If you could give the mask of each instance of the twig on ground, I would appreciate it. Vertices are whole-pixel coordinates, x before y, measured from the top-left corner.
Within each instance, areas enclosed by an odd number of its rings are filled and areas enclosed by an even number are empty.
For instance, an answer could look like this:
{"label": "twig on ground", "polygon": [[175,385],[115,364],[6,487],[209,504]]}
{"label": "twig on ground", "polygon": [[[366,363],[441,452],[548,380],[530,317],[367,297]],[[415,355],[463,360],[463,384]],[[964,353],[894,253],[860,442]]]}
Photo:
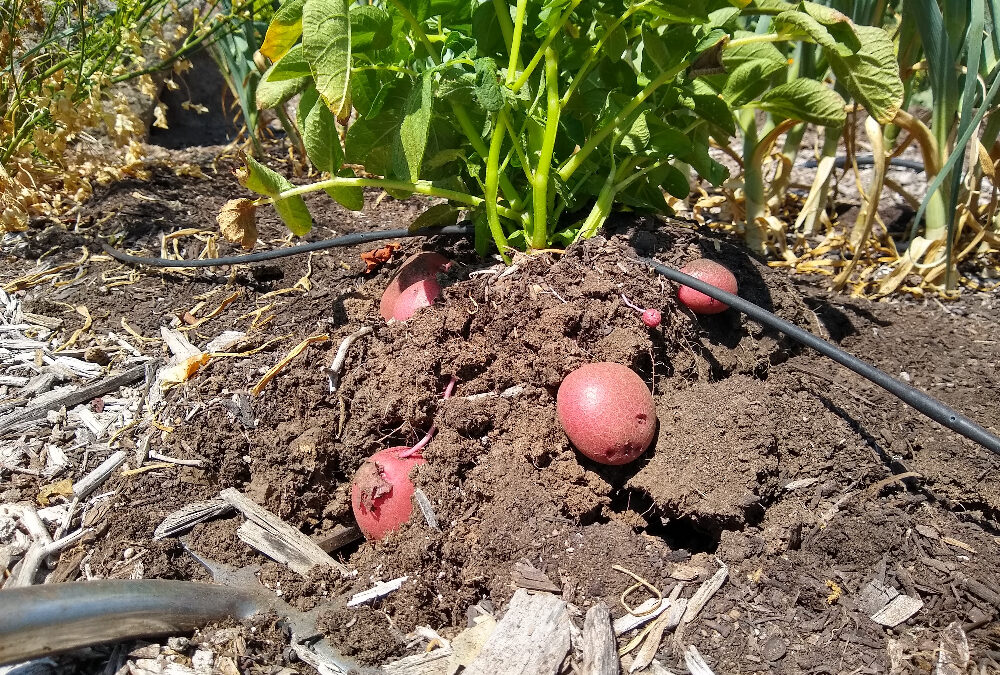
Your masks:
{"label": "twig on ground", "polygon": [[91,493],[105,482],[111,475],[115,471],[124,464],[127,458],[127,452],[123,450],[119,450],[114,453],[105,460],[102,463],[74,485],[73,492],[75,497],[79,499],[84,499]]}
{"label": "twig on ground", "polygon": [[159,460],[165,462],[186,466],[202,467],[204,464],[203,460],[197,459],[183,459],[170,457],[159,453],[155,451],[148,451],[148,458]]}
{"label": "twig on ground", "polygon": [[352,607],[366,603],[385,596],[397,590],[401,587],[402,583],[408,580],[409,576],[403,576],[392,580],[378,583],[370,589],[354,594],[346,603],[347,607]]}

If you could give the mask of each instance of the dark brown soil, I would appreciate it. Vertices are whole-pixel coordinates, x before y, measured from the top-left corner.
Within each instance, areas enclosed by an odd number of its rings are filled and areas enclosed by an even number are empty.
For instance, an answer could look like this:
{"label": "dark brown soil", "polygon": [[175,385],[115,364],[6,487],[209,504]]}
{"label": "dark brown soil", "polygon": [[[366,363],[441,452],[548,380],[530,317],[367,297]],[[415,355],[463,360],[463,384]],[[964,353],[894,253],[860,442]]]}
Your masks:
{"label": "dark brown soil", "polygon": [[[126,547],[143,551],[146,577],[204,579],[210,576],[175,539],[152,542],[152,531],[168,513],[232,486],[312,536],[352,522],[347,482],[366,458],[383,447],[414,444],[435,422],[439,429],[414,477],[432,504],[441,530],[431,529],[419,515],[384,542],[355,545],[338,553],[358,575],[352,583],[316,572],[306,579],[266,560],[236,538],[237,517],[200,524],[184,541],[196,553],[233,567],[263,563],[260,580],[303,610],[405,574],[410,580],[371,608],[329,610],[320,622],[322,632],[361,663],[378,664],[404,652],[404,634],[421,624],[443,631],[465,627],[469,607],[485,599],[500,609],[513,593],[511,565],[525,559],[561,587],[563,596],[583,608],[603,600],[620,616],[619,597],[634,581],[611,567],[620,564],[669,591],[679,564],[714,572],[714,556],[731,566],[730,579],[685,634],[719,673],[886,672],[890,642],[902,650],[905,672],[929,672],[941,630],[956,620],[966,626],[975,664],[1000,661],[999,609],[971,580],[999,592],[1000,460],[907,407],[869,382],[732,312],[699,319],[675,303],[676,287],[629,261],[637,252],[675,265],[703,255],[721,261],[737,274],[741,295],[871,361],[999,432],[997,296],[968,295],[959,303],[868,302],[830,295],[812,282],[771,270],[726,239],[676,223],[622,217],[605,235],[558,254],[518,258],[514,272],[478,259],[467,242],[441,238],[405,240],[395,261],[367,276],[357,248],[335,249],[232,270],[140,271],[131,285],[113,287],[105,279],[129,270],[103,257],[91,258],[83,281],[60,288],[39,285],[21,292],[27,311],[64,318],[69,333],[80,325],[73,306],[87,304],[95,324],[79,345],[97,344],[124,321],[149,338],[212,291],[202,315],[234,292],[239,296],[226,309],[187,335],[199,346],[225,330],[247,330],[243,351],[289,336],[248,358],[216,358],[167,398],[152,448],[168,456],[204,460],[204,465],[114,477],[103,489],[118,491],[103,535],[88,543],[92,574],[112,577]],[[5,284],[33,269],[36,256],[57,244],[52,263],[76,260],[91,234],[125,233],[127,246],[158,254],[160,235],[192,226],[211,231],[222,202],[243,192],[223,167],[208,180],[179,177],[158,168],[152,183],[117,183],[92,200],[74,234],[56,227],[34,233],[28,260],[9,259],[0,279]],[[555,389],[572,368],[597,360],[629,365],[652,387],[660,429],[652,449],[628,467],[599,466],[572,450],[555,417]],[[442,302],[403,323],[387,324],[377,316],[378,298],[401,259],[418,250],[436,250],[454,259]],[[319,198],[308,200],[318,225],[307,239],[406,225],[427,202],[383,200],[373,191],[362,214],[347,213]],[[875,625],[855,604],[858,592],[873,578],[923,600],[924,608],[894,630]],[[312,345],[250,402],[254,420],[242,420],[230,403],[300,341],[324,332],[332,339]],[[353,345],[337,392],[330,393],[325,372],[342,338],[367,324],[375,331]],[[639,306],[662,309],[663,326],[650,331],[621,300],[622,293]],[[40,487],[32,475],[3,473],[3,480],[29,501]],[[276,217],[264,210],[259,226],[268,246],[285,237]],[[254,330],[247,315],[261,308],[274,319]],[[268,297],[308,275],[308,289]],[[453,398],[443,403],[440,394],[453,375],[459,381]],[[132,448],[151,428],[141,426],[121,442]],[[667,640],[660,656],[672,668],[679,659]],[[188,237],[179,249],[194,257],[203,246]],[[282,651],[279,645],[261,649],[261,660]],[[900,481],[884,480],[907,471],[919,475]]]}

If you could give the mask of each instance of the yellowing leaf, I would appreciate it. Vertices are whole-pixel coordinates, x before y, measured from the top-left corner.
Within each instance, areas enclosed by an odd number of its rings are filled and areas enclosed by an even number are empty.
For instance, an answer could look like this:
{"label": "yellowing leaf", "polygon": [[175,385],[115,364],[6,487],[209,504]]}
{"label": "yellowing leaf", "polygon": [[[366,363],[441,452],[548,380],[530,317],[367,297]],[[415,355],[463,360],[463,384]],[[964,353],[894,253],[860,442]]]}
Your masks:
{"label": "yellowing leaf", "polygon": [[291,49],[302,33],[302,17],[305,0],[288,0],[275,12],[269,25],[263,42],[260,48],[261,53],[275,62]]}
{"label": "yellowing leaf", "polygon": [[217,216],[217,221],[220,227],[221,234],[228,240],[234,242],[239,241],[245,250],[252,250],[257,238],[257,230],[255,222],[256,207],[252,200],[246,199],[232,199],[227,202]]}

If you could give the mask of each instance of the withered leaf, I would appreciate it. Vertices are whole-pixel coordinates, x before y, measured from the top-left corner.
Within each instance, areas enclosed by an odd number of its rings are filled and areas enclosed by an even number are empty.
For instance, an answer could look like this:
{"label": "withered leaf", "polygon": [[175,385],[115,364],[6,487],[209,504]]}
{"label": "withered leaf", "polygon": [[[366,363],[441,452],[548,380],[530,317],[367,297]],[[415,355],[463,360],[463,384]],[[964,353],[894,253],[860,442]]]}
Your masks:
{"label": "withered leaf", "polygon": [[229,200],[224,206],[217,217],[221,233],[227,240],[235,242],[239,241],[244,250],[251,250],[254,246],[257,239],[257,230],[255,220],[256,205],[251,199],[242,198]]}

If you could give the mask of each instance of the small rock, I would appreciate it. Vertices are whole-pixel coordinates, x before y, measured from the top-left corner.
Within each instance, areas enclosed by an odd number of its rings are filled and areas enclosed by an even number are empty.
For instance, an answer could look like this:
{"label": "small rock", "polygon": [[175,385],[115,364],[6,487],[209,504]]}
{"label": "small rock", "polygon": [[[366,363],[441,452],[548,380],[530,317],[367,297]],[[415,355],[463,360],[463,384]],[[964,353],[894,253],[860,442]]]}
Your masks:
{"label": "small rock", "polygon": [[770,662],[776,661],[782,659],[785,655],[787,651],[787,646],[785,642],[782,638],[775,636],[766,641],[761,650],[761,656],[766,660]]}

